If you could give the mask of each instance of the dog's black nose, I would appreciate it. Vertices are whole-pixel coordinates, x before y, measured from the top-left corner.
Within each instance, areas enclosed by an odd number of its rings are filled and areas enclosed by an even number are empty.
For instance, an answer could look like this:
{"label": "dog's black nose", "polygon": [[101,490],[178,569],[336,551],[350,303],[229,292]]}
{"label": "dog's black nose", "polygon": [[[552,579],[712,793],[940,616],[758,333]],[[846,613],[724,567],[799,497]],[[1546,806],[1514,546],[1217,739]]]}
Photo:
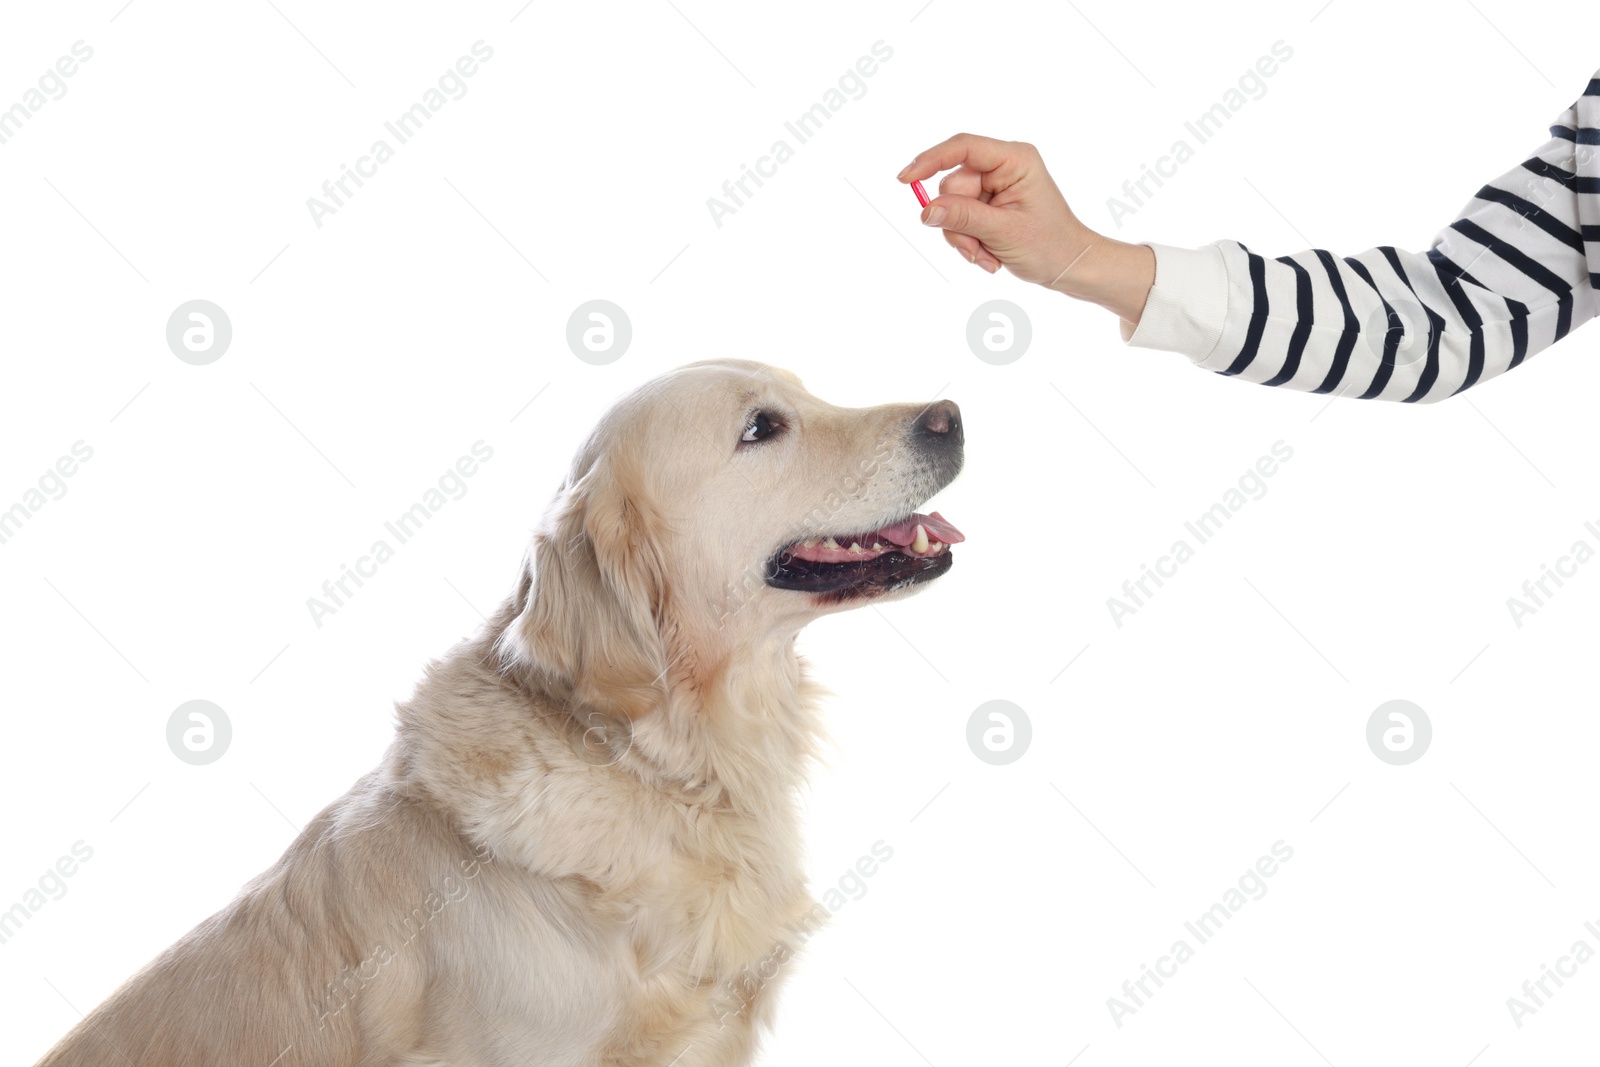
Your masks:
{"label": "dog's black nose", "polygon": [[916,432],[932,446],[956,447],[963,444],[964,438],[959,408],[953,401],[941,400],[930,405],[920,414],[915,424]]}

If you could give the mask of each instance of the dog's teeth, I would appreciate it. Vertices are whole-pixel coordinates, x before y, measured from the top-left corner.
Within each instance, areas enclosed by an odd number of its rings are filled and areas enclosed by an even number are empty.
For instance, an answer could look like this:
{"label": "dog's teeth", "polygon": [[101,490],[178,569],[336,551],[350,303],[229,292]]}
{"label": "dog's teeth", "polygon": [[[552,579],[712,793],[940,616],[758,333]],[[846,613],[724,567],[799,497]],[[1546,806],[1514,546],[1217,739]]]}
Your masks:
{"label": "dog's teeth", "polygon": [[828,536],[822,543],[822,547],[830,549],[837,549],[841,547],[833,536]]}
{"label": "dog's teeth", "polygon": [[915,528],[915,535],[911,547],[913,551],[919,554],[928,553],[930,542],[923,524],[918,524]]}
{"label": "dog's teeth", "polygon": [[862,547],[858,541],[854,541],[850,546],[850,552],[859,553],[863,551]]}
{"label": "dog's teeth", "polygon": [[886,548],[882,542],[875,542],[872,546],[872,551],[882,551]]}
{"label": "dog's teeth", "polygon": [[814,548],[818,546],[820,542],[814,538],[810,538],[803,541],[803,546],[809,548]]}

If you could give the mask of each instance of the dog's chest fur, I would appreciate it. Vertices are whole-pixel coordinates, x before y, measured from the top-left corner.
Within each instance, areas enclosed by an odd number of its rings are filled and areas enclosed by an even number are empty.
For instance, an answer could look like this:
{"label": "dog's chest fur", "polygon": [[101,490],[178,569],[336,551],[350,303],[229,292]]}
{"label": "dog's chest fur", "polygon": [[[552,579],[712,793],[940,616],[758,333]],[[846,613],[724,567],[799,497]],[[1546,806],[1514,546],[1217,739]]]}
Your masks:
{"label": "dog's chest fur", "polygon": [[[604,1062],[660,1064],[699,1046],[700,1056],[686,1054],[678,1063],[742,1063],[759,1024],[770,1020],[774,991],[796,949],[812,902],[806,894],[798,867],[769,844],[764,855],[721,855],[687,850],[641,882],[600,895],[599,916],[624,931],[632,958],[630,1010],[625,1010]],[[744,826],[728,826],[730,840],[743,837]]]}
{"label": "dog's chest fur", "polygon": [[[467,836],[496,855],[495,867],[556,887],[575,912],[557,922],[578,926],[575,939],[594,948],[571,965],[608,971],[603,994],[592,1006],[602,1036],[595,1061],[613,1067],[677,1062],[678,1066],[744,1064],[752,1054],[759,1025],[770,1020],[774,989],[815,919],[801,869],[795,791],[812,740],[804,687],[753,696],[761,721],[729,724],[710,739],[704,721],[636,723],[634,736],[615,762],[597,761],[582,751],[583,730],[573,731],[566,708],[533,707],[507,689],[502,700],[482,700],[488,680],[469,660],[441,664],[402,713],[402,734],[426,743],[409,746],[410,774],[447,805]],[[660,769],[692,764],[687,755],[710,745],[717,763],[697,778]],[[478,695],[467,712],[446,706],[464,687]]]}

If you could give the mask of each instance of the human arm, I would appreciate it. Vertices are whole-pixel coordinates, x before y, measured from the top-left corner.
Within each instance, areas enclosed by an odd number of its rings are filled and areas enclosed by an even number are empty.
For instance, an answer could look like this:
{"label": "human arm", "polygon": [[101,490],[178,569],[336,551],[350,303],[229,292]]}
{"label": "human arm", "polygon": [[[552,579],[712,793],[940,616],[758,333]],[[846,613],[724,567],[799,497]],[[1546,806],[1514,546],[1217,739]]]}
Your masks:
{"label": "human arm", "polygon": [[1308,391],[1414,402],[1442,399],[1518,365],[1597,314],[1600,273],[1600,79],[1598,74],[1577,102],[1556,121],[1549,141],[1528,159],[1482,188],[1426,251],[1412,254],[1386,245],[1347,257],[1316,249],[1271,259],[1230,240],[1191,250],[1162,245],[1132,246],[1096,234],[1073,215],[1031,146],[961,135],[919,155],[900,177],[906,182],[953,166],[923,220],[946,229],[946,240],[988,270],[1004,266],[1025,279],[1110,308],[1123,319],[1123,338],[1133,345],[1179,351],[1203,368],[1254,382]]}

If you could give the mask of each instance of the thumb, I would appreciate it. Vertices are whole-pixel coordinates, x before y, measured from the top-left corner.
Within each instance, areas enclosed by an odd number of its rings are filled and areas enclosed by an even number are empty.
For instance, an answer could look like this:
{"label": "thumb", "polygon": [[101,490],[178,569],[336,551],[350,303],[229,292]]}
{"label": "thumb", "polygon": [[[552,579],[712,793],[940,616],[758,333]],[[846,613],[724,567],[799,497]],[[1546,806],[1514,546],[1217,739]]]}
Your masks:
{"label": "thumb", "polygon": [[922,220],[924,224],[972,236],[987,244],[993,241],[1004,243],[1001,239],[1009,233],[1014,223],[1013,213],[990,205],[974,198],[956,195],[942,195],[933,199],[923,211]]}

